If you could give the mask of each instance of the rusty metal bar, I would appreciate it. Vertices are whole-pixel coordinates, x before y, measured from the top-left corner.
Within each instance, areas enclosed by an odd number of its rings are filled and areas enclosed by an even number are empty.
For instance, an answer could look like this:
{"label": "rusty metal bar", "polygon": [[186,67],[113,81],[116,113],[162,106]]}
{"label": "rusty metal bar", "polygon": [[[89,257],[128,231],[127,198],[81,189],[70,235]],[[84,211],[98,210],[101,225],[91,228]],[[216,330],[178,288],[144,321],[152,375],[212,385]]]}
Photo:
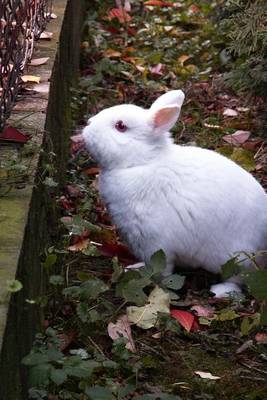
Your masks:
{"label": "rusty metal bar", "polygon": [[3,128],[6,120],[9,116],[20,86],[20,77],[23,71],[25,65],[31,58],[33,50],[34,42],[41,34],[50,18],[52,10],[52,0],[0,0],[0,132]]}

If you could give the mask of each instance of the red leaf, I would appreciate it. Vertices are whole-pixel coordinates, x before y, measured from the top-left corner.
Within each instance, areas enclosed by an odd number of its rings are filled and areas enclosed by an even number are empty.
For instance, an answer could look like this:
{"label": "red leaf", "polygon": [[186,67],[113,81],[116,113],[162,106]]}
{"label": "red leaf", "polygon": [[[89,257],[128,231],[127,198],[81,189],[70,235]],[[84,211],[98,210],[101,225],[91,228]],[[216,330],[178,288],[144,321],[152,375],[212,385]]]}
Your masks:
{"label": "red leaf", "polygon": [[23,144],[27,142],[30,138],[21,132],[17,129],[13,127],[7,126],[0,135],[0,141],[14,142],[17,143]]}
{"label": "red leaf", "polygon": [[168,7],[172,7],[174,4],[170,2],[163,1],[157,0],[150,0],[152,1],[148,1],[144,2],[144,5],[147,6],[151,6]]}
{"label": "red leaf", "polygon": [[69,346],[74,340],[77,335],[75,331],[71,331],[67,333],[62,333],[57,335],[58,339],[60,339],[61,343],[60,346],[60,350],[63,351],[67,348],[69,347]]}
{"label": "red leaf", "polygon": [[182,310],[178,310],[174,309],[176,310],[171,310],[171,316],[176,319],[177,319],[180,324],[189,332],[192,331],[193,325],[195,320],[195,316],[191,313],[187,311]]}
{"label": "red leaf", "polygon": [[124,9],[118,8],[114,8],[112,9],[111,9],[108,15],[108,18],[111,20],[115,18],[117,18],[121,24],[122,23],[123,23],[131,21],[132,18],[131,17]]}
{"label": "red leaf", "polygon": [[127,246],[126,246],[122,244],[108,243],[110,244],[104,244],[101,246],[97,246],[100,253],[104,256],[110,257],[114,257],[117,256],[121,262],[127,265],[130,264],[136,263],[137,261],[133,255],[132,255]]}

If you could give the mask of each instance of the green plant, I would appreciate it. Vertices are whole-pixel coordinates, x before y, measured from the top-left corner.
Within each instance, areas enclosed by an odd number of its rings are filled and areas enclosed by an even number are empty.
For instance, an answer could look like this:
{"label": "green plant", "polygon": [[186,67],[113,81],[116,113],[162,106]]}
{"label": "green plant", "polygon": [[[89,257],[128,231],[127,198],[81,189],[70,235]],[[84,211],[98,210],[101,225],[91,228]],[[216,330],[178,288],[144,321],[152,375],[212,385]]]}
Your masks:
{"label": "green plant", "polygon": [[267,4],[265,0],[258,0],[254,1],[248,0],[230,0],[226,2],[226,12],[228,16],[222,21],[221,28],[228,41],[228,50],[236,59],[230,71],[224,75],[226,84],[236,89],[242,91],[249,90],[258,95],[266,96],[267,90],[267,31],[266,27],[267,9]]}

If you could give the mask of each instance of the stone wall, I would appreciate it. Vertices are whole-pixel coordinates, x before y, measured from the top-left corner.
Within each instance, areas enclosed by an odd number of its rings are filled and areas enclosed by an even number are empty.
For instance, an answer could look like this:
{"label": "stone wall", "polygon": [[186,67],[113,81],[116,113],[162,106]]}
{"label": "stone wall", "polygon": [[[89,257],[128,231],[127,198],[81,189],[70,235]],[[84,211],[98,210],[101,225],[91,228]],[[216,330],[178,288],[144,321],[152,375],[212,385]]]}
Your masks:
{"label": "stone wall", "polygon": [[[11,229],[13,242],[2,268],[0,264],[0,296],[0,328],[2,326],[3,336],[0,360],[0,400],[18,400],[27,399],[27,369],[21,365],[21,360],[30,350],[36,332],[42,328],[42,317],[39,306],[26,300],[36,299],[42,295],[46,280],[40,262],[40,255],[49,244],[54,233],[55,215],[49,196],[39,178],[43,170],[43,162],[52,142],[52,149],[56,155],[55,159],[59,181],[63,182],[69,149],[69,138],[72,128],[70,105],[71,96],[70,88],[76,84],[79,72],[80,38],[84,13],[84,0],[54,0],[55,7],[65,11],[56,57],[53,68],[48,105],[46,115],[45,129],[42,129],[44,158],[38,159],[35,183],[19,192],[13,191],[0,201],[0,207],[1,211],[12,203],[16,210],[9,214],[4,212],[4,219]],[[6,280],[12,277],[22,281],[23,289],[10,297],[5,292]],[[1,243],[7,243],[8,237],[4,229],[1,233]],[[37,117],[35,125],[41,124]],[[6,317],[6,308],[9,312]]]}

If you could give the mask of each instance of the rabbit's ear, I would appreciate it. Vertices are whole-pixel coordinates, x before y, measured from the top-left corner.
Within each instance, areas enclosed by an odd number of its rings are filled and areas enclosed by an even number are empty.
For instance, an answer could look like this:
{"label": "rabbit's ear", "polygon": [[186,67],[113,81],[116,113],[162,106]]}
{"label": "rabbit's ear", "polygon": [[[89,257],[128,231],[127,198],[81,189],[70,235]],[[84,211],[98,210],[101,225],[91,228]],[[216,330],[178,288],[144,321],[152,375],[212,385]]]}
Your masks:
{"label": "rabbit's ear", "polygon": [[180,107],[179,107],[175,105],[169,105],[169,106],[158,108],[155,110],[151,110],[151,120],[153,125],[154,131],[158,134],[164,133],[168,131],[173,127],[177,120],[179,116],[180,112]]}
{"label": "rabbit's ear", "polygon": [[185,96],[182,90],[173,90],[164,94],[157,99],[152,105],[150,109],[151,110],[159,109],[160,108],[164,106],[173,105],[175,105],[181,108],[182,105],[184,100]]}

